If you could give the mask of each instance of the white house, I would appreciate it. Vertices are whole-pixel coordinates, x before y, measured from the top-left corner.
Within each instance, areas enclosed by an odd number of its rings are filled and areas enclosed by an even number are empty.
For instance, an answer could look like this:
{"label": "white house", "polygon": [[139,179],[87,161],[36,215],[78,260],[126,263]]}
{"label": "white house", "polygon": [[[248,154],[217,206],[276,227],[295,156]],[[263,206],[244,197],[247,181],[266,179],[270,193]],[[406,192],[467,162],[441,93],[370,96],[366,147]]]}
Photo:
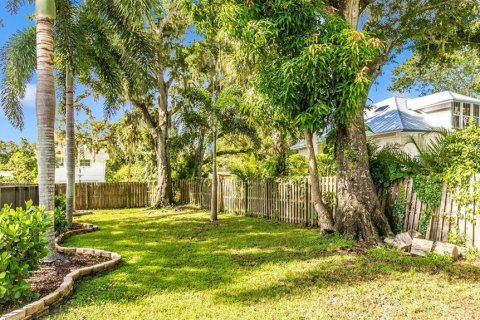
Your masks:
{"label": "white house", "polygon": [[[411,141],[412,136],[419,144],[425,144],[432,135],[424,134],[434,128],[457,129],[464,129],[473,118],[480,126],[480,100],[449,91],[446,91],[412,99],[394,97],[378,102],[367,108],[365,115],[365,122],[368,127],[367,134],[367,139],[381,146],[396,144],[402,147],[405,152],[417,156],[418,151]],[[301,141],[290,149],[295,150],[300,154],[308,156],[305,142]]]}
{"label": "white house", "polygon": [[[82,146],[78,152],[78,158],[75,170],[75,178],[76,182],[105,182],[106,163],[109,158],[108,153],[103,149],[93,154],[86,146]],[[57,157],[57,165],[55,171],[55,183],[66,183],[65,151],[63,147],[62,149]]]}

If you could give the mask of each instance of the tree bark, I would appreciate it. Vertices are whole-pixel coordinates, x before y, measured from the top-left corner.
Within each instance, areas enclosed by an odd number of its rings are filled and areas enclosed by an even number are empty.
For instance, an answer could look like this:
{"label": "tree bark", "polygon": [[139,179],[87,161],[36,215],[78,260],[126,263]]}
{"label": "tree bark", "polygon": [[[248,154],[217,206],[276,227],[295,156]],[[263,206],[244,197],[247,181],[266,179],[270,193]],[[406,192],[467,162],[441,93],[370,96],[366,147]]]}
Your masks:
{"label": "tree bark", "polygon": [[320,185],[318,173],[318,169],[314,147],[313,140],[313,134],[305,130],[304,135],[308,151],[309,167],[309,175],[312,188],[311,189],[312,202],[313,202],[315,210],[318,216],[318,224],[320,228],[320,233],[325,234],[332,233],[334,224],[332,213],[328,209],[324,203],[322,199],[322,195],[320,189]]}
{"label": "tree bark", "polygon": [[194,170],[193,174],[196,179],[201,179],[202,175],[203,164],[205,151],[205,133],[206,132],[202,131],[199,137],[198,145],[196,150],[194,162]]}
{"label": "tree bark", "polygon": [[65,162],[67,175],[66,196],[66,214],[68,225],[68,227],[72,227],[75,195],[75,144],[74,121],[74,110],[73,75],[71,74],[71,70],[67,69],[66,78],[66,157]]}
{"label": "tree bark", "polygon": [[217,158],[216,160],[217,154],[216,155],[217,147],[217,133],[216,129],[214,129],[214,133],[212,159],[212,179],[211,202],[211,212],[210,221],[212,222],[217,221],[218,217],[217,202],[218,182],[217,171]]}
{"label": "tree bark", "polygon": [[363,108],[358,108],[357,112],[347,125],[340,126],[337,130],[336,144],[337,170],[337,205],[335,219],[335,229],[350,238],[365,241],[380,240],[380,236],[386,236],[390,234],[391,230],[387,219],[382,211],[370,173],[369,168],[365,129],[363,114]]}
{"label": "tree bark", "polygon": [[[337,169],[337,205],[335,217],[335,229],[350,238],[367,241],[381,241],[380,236],[388,236],[391,232],[388,221],[382,211],[378,197],[370,174],[366,141],[364,117],[364,107],[360,106],[353,117],[345,125],[341,125],[337,128],[336,145]],[[347,0],[341,13],[352,28],[357,29],[360,12],[360,0]],[[379,63],[376,59],[370,69],[370,74],[374,80],[374,72],[378,72],[380,65],[372,66]]]}
{"label": "tree bark", "polygon": [[51,225],[47,232],[48,246],[47,244],[48,254],[44,261],[53,262],[63,257],[55,249],[54,210],[55,182],[55,156],[54,133],[55,109],[55,89],[53,73],[53,25],[55,17],[55,4],[53,0],[37,0],[36,3],[36,37],[37,59],[36,113],[38,128],[38,143],[37,147],[38,167],[39,204],[44,207],[51,215]]}
{"label": "tree bark", "polygon": [[278,129],[274,129],[272,134],[273,146],[274,152],[276,156],[276,161],[275,172],[276,176],[281,177],[283,177],[287,175],[286,168],[286,152],[285,143],[279,130]]}
{"label": "tree bark", "polygon": [[159,208],[173,204],[173,199],[171,183],[171,175],[168,154],[168,133],[169,125],[168,102],[168,89],[163,77],[163,70],[159,75],[159,86],[158,109],[158,125],[155,136],[156,144],[157,176],[157,194],[152,207]]}

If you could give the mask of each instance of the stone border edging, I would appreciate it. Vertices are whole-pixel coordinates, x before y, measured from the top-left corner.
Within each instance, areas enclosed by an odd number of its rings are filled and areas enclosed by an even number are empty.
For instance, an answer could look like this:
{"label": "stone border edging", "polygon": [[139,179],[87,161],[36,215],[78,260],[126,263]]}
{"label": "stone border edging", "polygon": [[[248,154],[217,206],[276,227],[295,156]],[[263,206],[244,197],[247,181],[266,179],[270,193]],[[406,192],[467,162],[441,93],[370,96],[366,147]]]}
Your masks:
{"label": "stone border edging", "polygon": [[62,247],[58,244],[66,239],[74,235],[93,232],[99,229],[96,225],[84,223],[82,229],[68,231],[55,239],[55,244],[58,251],[66,255],[75,255],[75,254],[100,256],[112,259],[99,264],[74,270],[65,276],[63,282],[55,291],[40,299],[2,316],[0,316],[0,320],[21,320],[32,319],[49,314],[54,308],[69,297],[73,291],[75,281],[89,275],[111,270],[121,261],[121,255],[114,252],[87,248],[72,248]]}
{"label": "stone border edging", "polygon": [[71,214],[75,217],[87,215],[93,214],[93,211],[91,210],[77,210],[75,211]]}

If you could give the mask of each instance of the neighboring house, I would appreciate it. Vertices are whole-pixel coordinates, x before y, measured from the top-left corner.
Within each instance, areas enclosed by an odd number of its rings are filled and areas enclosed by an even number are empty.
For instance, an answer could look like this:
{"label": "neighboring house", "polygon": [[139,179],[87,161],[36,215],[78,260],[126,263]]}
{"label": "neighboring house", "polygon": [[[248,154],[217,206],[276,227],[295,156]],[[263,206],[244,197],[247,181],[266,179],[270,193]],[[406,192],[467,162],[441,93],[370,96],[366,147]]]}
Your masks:
{"label": "neighboring house", "polygon": [[[86,146],[82,146],[78,152],[78,157],[75,170],[75,178],[76,182],[105,182],[106,163],[109,158],[108,153],[103,149],[95,153],[91,153]],[[57,163],[55,171],[55,183],[66,183],[65,151],[63,147],[62,149],[57,157]]]}
{"label": "neighboring house", "polygon": [[[418,151],[411,141],[412,137],[422,146],[434,135],[425,133],[433,129],[439,128],[452,129],[464,129],[472,118],[480,125],[480,100],[448,91],[442,92],[412,99],[393,97],[374,104],[368,108],[365,114],[365,121],[368,128],[367,133],[367,139],[380,146],[397,144],[406,152],[412,155],[418,155]],[[291,147],[300,154],[307,155],[307,151],[304,140]]]}

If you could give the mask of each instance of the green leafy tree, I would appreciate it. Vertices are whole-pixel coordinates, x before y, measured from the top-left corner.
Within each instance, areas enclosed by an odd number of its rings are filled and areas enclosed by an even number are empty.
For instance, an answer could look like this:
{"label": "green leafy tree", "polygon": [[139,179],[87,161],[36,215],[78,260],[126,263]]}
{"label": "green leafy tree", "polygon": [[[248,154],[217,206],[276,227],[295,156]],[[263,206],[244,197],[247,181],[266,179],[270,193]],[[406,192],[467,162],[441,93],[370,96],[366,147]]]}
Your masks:
{"label": "green leafy tree", "polygon": [[35,144],[30,144],[24,139],[22,139],[17,151],[12,154],[8,161],[3,167],[3,169],[12,172],[13,176],[13,182],[24,183],[32,183],[37,182],[37,160],[35,151],[36,147]]}
{"label": "green leafy tree", "polygon": [[[374,59],[369,61],[365,60],[362,69],[370,84],[374,83],[384,65],[395,58],[395,54],[407,47],[414,52],[427,52],[431,49],[444,46],[447,39],[453,39],[460,26],[471,24],[478,2],[474,0],[457,1],[415,0],[362,1],[358,0],[347,0],[345,1],[328,1],[327,4],[354,29],[367,31],[384,43],[382,49]],[[367,94],[363,98],[355,103],[359,104],[354,116],[347,122],[338,126],[336,130],[337,188],[336,229],[342,233],[352,237],[367,240],[376,238],[389,232],[389,228],[382,213],[375,189],[369,173],[368,152],[366,144],[363,108],[367,103]]]}
{"label": "green leafy tree", "polygon": [[[172,87],[179,69],[182,67],[181,50],[184,46],[184,37],[189,24],[189,15],[184,5],[186,1],[157,1],[125,2],[116,6],[111,6],[111,1],[103,0],[96,0],[91,7],[91,13],[96,15],[96,19],[101,19],[106,27],[99,31],[105,46],[105,50],[100,52],[98,58],[112,69],[112,73],[106,75],[114,81],[100,81],[96,78],[89,77],[88,81],[96,93],[102,95],[106,98],[106,107],[107,115],[112,115],[122,104],[129,103],[139,112],[155,144],[157,183],[157,193],[152,205],[156,208],[171,204],[173,200],[172,194],[171,171],[169,152],[169,138],[171,134],[172,116],[175,112],[170,104],[170,96]],[[127,12],[126,18],[122,15]]]}
{"label": "green leafy tree", "polygon": [[450,90],[462,94],[470,96],[478,96],[480,92],[480,55],[478,50],[469,48],[463,50],[455,51],[451,53],[444,53],[440,59],[433,60],[431,59],[427,60],[423,59],[421,54],[415,54],[404,63],[394,70],[394,82],[390,89],[402,92],[412,91],[415,90],[424,95],[434,92]]}
{"label": "green leafy tree", "polygon": [[317,132],[323,132],[329,125],[339,126],[349,121],[358,109],[359,103],[368,90],[369,79],[365,76],[363,66],[366,61],[373,60],[379,52],[380,43],[375,39],[362,32],[351,30],[343,20],[329,13],[323,3],[318,1],[297,2],[293,1],[279,3],[274,1],[252,2],[248,5],[241,4],[230,8],[227,14],[228,21],[234,25],[229,28],[230,33],[242,42],[242,52],[251,60],[251,65],[257,76],[255,85],[258,91],[267,97],[271,106],[280,110],[297,129],[302,131],[309,151],[309,173],[312,184],[312,199],[319,218],[319,222],[322,232],[330,232],[335,228],[332,213],[323,202],[319,186],[318,168],[313,145],[313,135]]}

